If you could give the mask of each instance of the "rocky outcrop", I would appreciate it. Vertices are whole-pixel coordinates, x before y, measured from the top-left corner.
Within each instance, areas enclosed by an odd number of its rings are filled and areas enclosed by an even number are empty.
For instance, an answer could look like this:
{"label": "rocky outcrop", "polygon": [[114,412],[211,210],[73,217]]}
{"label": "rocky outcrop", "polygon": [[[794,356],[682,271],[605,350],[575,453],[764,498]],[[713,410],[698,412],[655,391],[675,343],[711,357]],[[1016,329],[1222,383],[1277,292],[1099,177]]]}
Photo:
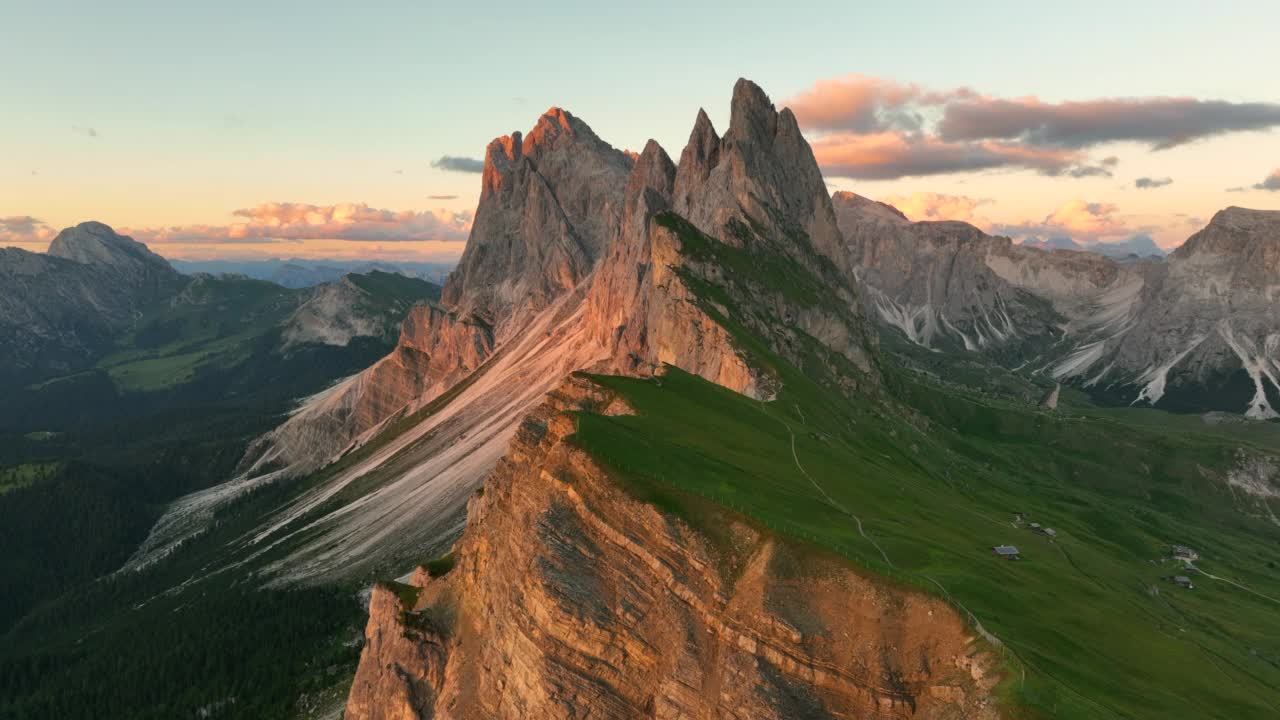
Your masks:
{"label": "rocky outcrop", "polygon": [[[700,111],[675,180],[674,210],[706,234],[729,243],[742,242],[734,223],[748,222],[758,230],[781,237],[791,237],[840,265],[844,260],[841,236],[822,175],[790,109],[777,111],[763,90],[749,80],[740,79],[734,87],[729,130],[718,140],[705,112]],[[808,247],[782,247],[803,257]]]}
{"label": "rocky outcrop", "polygon": [[997,718],[990,692],[996,665],[953,609],[929,595],[886,586],[831,558],[797,557],[798,550],[780,539],[762,534],[726,511],[720,519],[732,541],[715,543],[685,524],[627,495],[583,452],[564,439],[575,429],[571,412],[583,409],[612,414],[629,412],[625,405],[589,382],[574,377],[525,419],[507,453],[468,508],[468,528],[453,550],[454,569],[436,579],[420,568],[411,578],[412,588],[375,587],[364,649],[345,712],[351,720],[395,718],[793,718],[798,717]]}
{"label": "rocky outcrop", "polygon": [[[286,352],[301,345],[312,344],[347,346],[353,339],[372,337],[395,341],[413,304],[438,293],[438,287],[422,282],[419,295],[400,298],[376,297],[348,274],[337,281],[316,284],[306,289],[298,307],[285,322],[281,338],[281,349]],[[390,276],[380,271],[375,271],[362,278],[376,281]]]}
{"label": "rocky outcrop", "polygon": [[301,473],[322,465],[392,417],[412,413],[476,370],[500,344],[519,344],[540,315],[573,292],[589,276],[613,238],[622,208],[623,193],[633,160],[598,138],[586,123],[557,107],[545,112],[527,136],[518,132],[492,140],[486,152],[481,194],[470,237],[461,260],[444,286],[439,306],[417,311],[405,320],[397,349],[370,369],[311,402],[280,427],[251,446],[246,467],[286,465]]}
{"label": "rocky outcrop", "polygon": [[501,336],[508,324],[517,332],[531,312],[543,310],[555,298],[579,285],[607,249],[622,210],[622,195],[633,160],[598,138],[584,122],[557,107],[545,113],[526,137],[517,132],[491,142],[486,152],[481,195],[469,241],[459,264],[446,283],[442,304],[464,314],[472,314],[497,327]]}
{"label": "rocky outcrop", "polygon": [[626,189],[622,220],[609,256],[603,261],[588,296],[588,323],[598,343],[612,351],[609,371],[643,375],[652,374],[666,364],[675,365],[729,388],[758,398],[770,392],[759,373],[751,368],[734,343],[727,330],[704,312],[678,272],[687,265],[680,241],[673,232],[656,221],[657,214],[670,208],[677,170],[664,150],[652,139],[638,157]]}

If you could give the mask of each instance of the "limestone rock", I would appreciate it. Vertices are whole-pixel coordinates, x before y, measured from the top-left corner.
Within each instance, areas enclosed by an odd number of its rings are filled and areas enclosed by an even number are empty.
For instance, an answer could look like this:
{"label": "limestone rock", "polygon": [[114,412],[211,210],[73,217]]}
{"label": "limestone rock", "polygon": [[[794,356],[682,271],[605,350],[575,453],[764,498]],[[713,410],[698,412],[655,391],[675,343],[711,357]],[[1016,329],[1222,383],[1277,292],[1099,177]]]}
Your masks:
{"label": "limestone rock", "polygon": [[1053,389],[1049,391],[1041,401],[1039,407],[1043,409],[1052,411],[1057,409],[1061,387],[1061,383],[1055,383]]}

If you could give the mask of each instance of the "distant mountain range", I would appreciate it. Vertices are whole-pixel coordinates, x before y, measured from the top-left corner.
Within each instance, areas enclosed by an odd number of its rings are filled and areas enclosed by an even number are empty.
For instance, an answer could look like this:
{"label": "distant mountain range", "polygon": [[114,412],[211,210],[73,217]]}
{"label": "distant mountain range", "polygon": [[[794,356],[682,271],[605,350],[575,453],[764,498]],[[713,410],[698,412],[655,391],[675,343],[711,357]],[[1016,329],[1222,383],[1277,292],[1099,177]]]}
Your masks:
{"label": "distant mountain range", "polygon": [[160,398],[174,406],[232,393],[251,393],[270,388],[273,393],[305,394],[323,387],[328,381],[363,367],[398,338],[401,321],[414,303],[439,298],[438,284],[374,269],[366,273],[340,273],[336,266],[318,266],[337,278],[295,289],[237,274],[184,276],[145,246],[95,221],[62,230],[45,254],[13,248],[0,249],[0,366],[0,409],[9,411],[0,428],[14,422],[28,427],[39,418],[55,428],[74,418],[129,410],[125,396],[150,409]]}
{"label": "distant mountain range", "polygon": [[1280,417],[1280,314],[1275,310],[1280,291],[1280,212],[1227,207],[1169,256],[1117,257],[1089,252],[1062,252],[989,235],[961,222],[911,222],[885,206],[849,193],[836,193],[835,204],[863,291],[863,299],[873,316],[900,337],[924,348],[975,352],[1019,372],[1076,385],[1106,402],[1150,405],[1181,411],[1225,410],[1264,420]]}
{"label": "distant mountain range", "polygon": [[378,271],[398,274],[441,284],[456,264],[452,262],[399,262],[323,259],[273,259],[259,260],[170,260],[171,267],[184,274],[234,274],[275,283],[290,288],[310,287],[325,282],[333,282],[348,274]]}
{"label": "distant mountain range", "polygon": [[1078,243],[1070,237],[1058,236],[1042,239],[1030,239],[1022,241],[1021,245],[1047,250],[1068,250],[1095,253],[1116,258],[1125,258],[1130,256],[1145,257],[1164,257],[1169,252],[1155,244],[1149,235],[1139,234],[1120,241],[1083,243]]}

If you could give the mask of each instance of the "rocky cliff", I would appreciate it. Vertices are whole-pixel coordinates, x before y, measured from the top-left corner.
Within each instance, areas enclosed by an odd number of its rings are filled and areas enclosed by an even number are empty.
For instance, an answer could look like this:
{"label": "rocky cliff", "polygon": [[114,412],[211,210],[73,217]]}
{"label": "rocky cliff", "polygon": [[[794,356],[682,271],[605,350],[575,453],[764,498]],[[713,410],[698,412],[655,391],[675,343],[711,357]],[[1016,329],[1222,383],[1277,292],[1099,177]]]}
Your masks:
{"label": "rocky cliff", "polygon": [[1014,244],[1007,238],[989,236],[970,224],[951,221],[913,223],[894,208],[843,191],[833,197],[851,268],[863,285],[868,308],[883,323],[900,330],[908,340],[927,347],[986,352],[1021,363],[1032,359],[1071,328],[1104,329],[1125,318],[1129,304],[1142,286],[1142,278],[1099,256],[1085,253],[1049,252]]}
{"label": "rocky cliff", "polygon": [[996,718],[990,691],[996,680],[993,661],[950,607],[933,597],[885,585],[856,573],[836,559],[815,558],[725,512],[722,519],[729,542],[714,542],[622,491],[590,457],[571,443],[574,410],[627,414],[628,408],[588,381],[574,377],[548,396],[523,422],[504,458],[468,506],[468,525],[449,562],[432,565],[439,578],[420,567],[406,587],[378,586],[372,596],[366,642],[344,716],[353,720],[428,718],[794,718],[799,717]]}
{"label": "rocky cliff", "polygon": [[1234,207],[1218,212],[1205,227],[1169,256],[1166,262],[1155,266],[1129,331],[1112,341],[1096,364],[1107,363],[1111,370],[1102,376],[1110,382],[1123,382],[1140,388],[1137,400],[1185,409],[1232,410],[1260,420],[1280,417],[1280,292],[1280,211],[1260,211]]}

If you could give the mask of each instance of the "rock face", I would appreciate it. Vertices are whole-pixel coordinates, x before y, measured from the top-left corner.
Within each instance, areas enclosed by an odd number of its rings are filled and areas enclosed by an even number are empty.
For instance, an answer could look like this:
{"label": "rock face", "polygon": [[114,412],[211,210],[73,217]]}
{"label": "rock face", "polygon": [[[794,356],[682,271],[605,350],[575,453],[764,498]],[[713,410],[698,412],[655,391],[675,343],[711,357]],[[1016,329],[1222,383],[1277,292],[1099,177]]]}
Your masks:
{"label": "rock face", "polygon": [[611,352],[611,370],[628,374],[651,374],[665,364],[672,364],[748,395],[763,397],[768,391],[761,379],[736,350],[728,332],[702,310],[676,270],[685,265],[677,235],[657,222],[656,216],[671,206],[676,169],[665,151],[652,139],[640,154],[627,185],[622,218],[610,255],[603,261],[588,294],[588,321],[596,341]]}
{"label": "rock face", "polygon": [[517,132],[491,142],[486,152],[481,194],[470,239],[459,264],[446,284],[443,303],[463,314],[473,314],[491,324],[519,325],[528,318],[524,312],[542,310],[556,297],[579,285],[607,249],[622,209],[622,193],[633,161],[598,138],[585,123],[558,107],[548,110],[526,137]]}
{"label": "rock face", "polygon": [[421,569],[413,574],[408,606],[388,587],[375,587],[364,649],[345,712],[353,720],[400,718],[794,718],[799,717],[996,718],[989,691],[996,680],[993,663],[949,605],[923,594],[888,588],[854,573],[843,562],[819,559],[797,573],[793,547],[757,532],[727,513],[723,519],[735,539],[731,548],[718,547],[688,527],[623,493],[585,454],[562,440],[575,426],[569,411],[585,408],[624,414],[628,408],[588,381],[573,378],[524,420],[507,454],[468,508],[468,528],[454,550],[455,566],[446,576],[432,579]]}
{"label": "rock face", "polygon": [[1106,362],[1115,364],[1107,379],[1139,386],[1138,400],[1184,408],[1244,411],[1247,416],[1259,419],[1280,418],[1280,311],[1280,211],[1262,211],[1231,207],[1216,214],[1211,221],[1149,274],[1150,282],[1128,332],[1107,344]]}
{"label": "rock face", "polygon": [[[377,296],[349,274],[334,281],[304,286],[302,301],[286,322],[282,332],[282,349],[286,352],[295,347],[311,343],[328,345],[347,346],[354,338],[375,337],[395,341],[398,337],[402,325],[414,302],[430,298],[433,293],[438,298],[438,288],[428,284],[422,286],[430,289],[416,297],[408,297],[395,300]],[[364,282],[388,280],[397,282],[391,274],[375,270],[357,278]]]}
{"label": "rock face", "polygon": [[913,223],[894,208],[848,193],[837,193],[833,199],[851,267],[862,285],[868,308],[881,322],[899,330],[910,341],[927,347],[985,352],[1020,363],[1030,359],[1063,337],[1063,327],[1072,324],[1091,332],[1109,329],[1125,316],[1142,283],[1142,278],[1099,256],[1084,253],[1048,252],[1013,244],[1008,238],[993,237],[966,223],[950,221]]}
{"label": "rock face", "polygon": [[1230,410],[1258,418],[1276,418],[1280,400],[1280,315],[1273,311],[1280,294],[1280,212],[1228,208],[1167,258],[1117,260],[1092,253],[1025,247],[959,222],[910,222],[894,209],[849,193],[837,193],[834,201],[850,264],[863,287],[868,312],[912,342],[933,349],[979,351],[1001,364],[1069,382],[1113,400],[1187,410]]}
{"label": "rock face", "polygon": [[718,138],[705,112],[699,112],[675,180],[675,211],[704,233],[730,243],[741,238],[733,223],[747,221],[757,230],[783,236],[803,233],[814,250],[839,264],[843,261],[841,236],[822,175],[790,109],[776,110],[765,93],[754,83],[741,78],[734,87],[730,126],[723,138]]}
{"label": "rock face", "polygon": [[304,472],[324,464],[337,452],[347,449],[356,439],[411,405],[435,397],[479,368],[494,350],[493,329],[472,317],[464,318],[433,305],[420,305],[413,308],[403,322],[399,341],[392,353],[361,373],[307,405],[287,423],[254,443],[248,452],[259,468],[268,464],[294,464],[297,471]]}
{"label": "rock face", "polygon": [[43,377],[73,372],[87,365],[136,314],[150,304],[180,289],[185,281],[167,262],[130,238],[118,235],[103,223],[89,222],[61,231],[46,254],[33,253],[15,248],[0,248],[0,342],[6,349],[0,356],[0,378],[19,384]]}

